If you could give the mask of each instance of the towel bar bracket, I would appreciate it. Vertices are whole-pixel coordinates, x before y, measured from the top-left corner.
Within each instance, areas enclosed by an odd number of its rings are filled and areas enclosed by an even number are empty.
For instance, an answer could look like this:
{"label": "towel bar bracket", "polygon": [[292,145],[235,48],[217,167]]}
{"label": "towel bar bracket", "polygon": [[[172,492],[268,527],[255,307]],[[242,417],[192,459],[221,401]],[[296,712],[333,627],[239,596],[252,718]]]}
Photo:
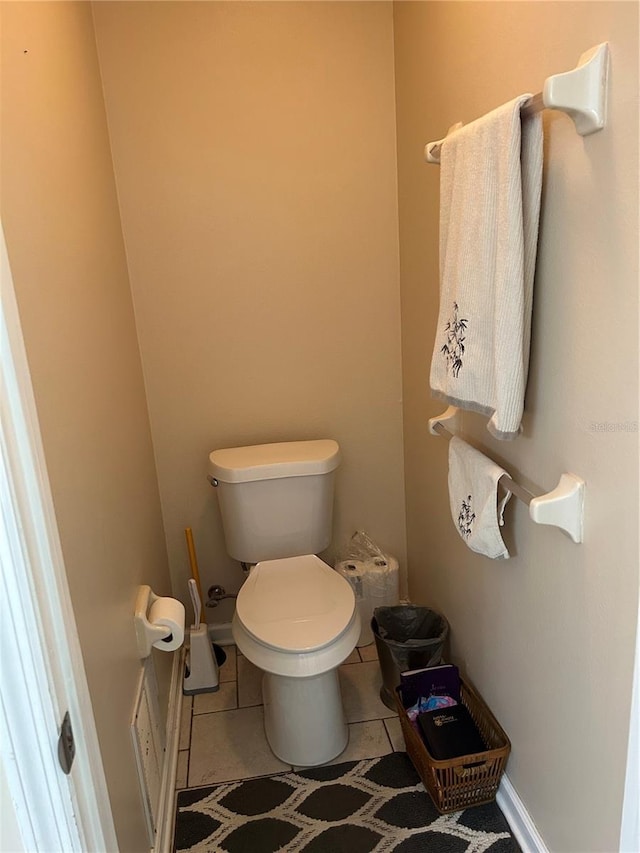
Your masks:
{"label": "towel bar bracket", "polygon": [[429,419],[428,424],[428,428],[431,435],[441,435],[447,437],[451,434],[445,425],[447,422],[452,422],[457,415],[459,410],[457,406],[451,405],[441,415]]}
{"label": "towel bar bracket", "polygon": [[553,491],[535,498],[531,502],[529,506],[530,517],[535,523],[555,526],[566,532],[575,543],[583,543],[583,535],[584,495],[585,483],[581,478],[570,473],[563,473],[557,486]]}
{"label": "towel bar bracket", "polygon": [[[510,490],[520,500],[529,506],[529,513],[531,520],[538,524],[554,526],[566,532],[575,543],[583,543],[583,527],[585,482],[579,477],[570,473],[563,473],[556,488],[545,494],[534,496],[505,474],[500,479],[501,485]],[[452,425],[459,410],[456,406],[451,405],[439,416],[429,419],[428,426],[430,434],[450,438],[453,434],[447,425]]]}
{"label": "towel bar bracket", "polygon": [[[533,96],[521,110],[522,115],[531,115],[546,108],[562,111],[571,117],[575,125],[577,133],[583,136],[589,135],[604,128],[606,120],[607,88],[609,61],[609,43],[604,42],[590,49],[581,55],[577,65],[573,70],[553,75],[545,80],[543,91]],[[441,148],[444,139],[425,144],[424,158],[427,163],[439,164]],[[447,135],[462,127],[461,122],[449,128]]]}
{"label": "towel bar bracket", "polygon": [[543,102],[545,107],[562,111],[568,114],[574,121],[578,134],[585,136],[600,130],[604,127],[606,119],[606,102],[609,56],[609,45],[605,42],[592,48],[581,55],[576,68],[571,71],[554,75],[546,79],[543,91]]}

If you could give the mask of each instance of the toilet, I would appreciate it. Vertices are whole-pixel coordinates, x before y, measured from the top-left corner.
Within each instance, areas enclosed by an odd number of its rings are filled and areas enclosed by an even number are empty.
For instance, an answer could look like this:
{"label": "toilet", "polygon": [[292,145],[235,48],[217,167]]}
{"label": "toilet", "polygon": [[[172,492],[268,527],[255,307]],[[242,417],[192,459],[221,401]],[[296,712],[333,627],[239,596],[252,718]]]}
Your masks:
{"label": "toilet", "polygon": [[216,450],[209,456],[209,480],[216,488],[228,554],[251,569],[238,595],[231,629],[238,648],[246,658],[263,671],[264,726],[268,742],[274,754],[284,762],[296,766],[315,766],[331,760],[343,751],[348,741],[348,729],[343,711],[337,668],[355,648],[360,632],[360,620],[352,588],[346,580],[315,555],[331,543],[334,475],[340,460],[339,446],[333,439],[267,444]]}

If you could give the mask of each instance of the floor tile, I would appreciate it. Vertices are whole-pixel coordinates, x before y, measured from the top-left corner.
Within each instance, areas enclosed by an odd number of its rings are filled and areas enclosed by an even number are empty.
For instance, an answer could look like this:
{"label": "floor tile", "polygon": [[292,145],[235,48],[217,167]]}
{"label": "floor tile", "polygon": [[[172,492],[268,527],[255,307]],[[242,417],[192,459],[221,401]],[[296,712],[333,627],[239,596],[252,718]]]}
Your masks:
{"label": "floor tile", "polygon": [[225,662],[219,669],[219,677],[221,682],[235,681],[237,677],[236,662],[236,646],[225,646],[223,649],[227,657]]}
{"label": "floor tile", "polygon": [[[367,721],[349,725],[349,741],[347,746],[341,754],[326,764],[330,765],[345,762],[377,757],[393,752],[382,720]],[[297,767],[293,769],[303,769]]]}
{"label": "floor tile", "polygon": [[218,692],[197,694],[193,698],[193,716],[202,714],[228,710],[237,708],[237,698],[236,681],[231,682],[220,682]]}
{"label": "floor tile", "polygon": [[392,745],[393,751],[405,751],[406,748],[401,726],[400,721],[397,716],[397,717],[385,719],[384,724],[388,735]]}
{"label": "floor tile", "polygon": [[354,649],[349,656],[349,657],[344,660],[342,665],[346,665],[356,663],[360,663],[361,659],[358,653],[358,649]]}
{"label": "floor tile", "polygon": [[187,787],[188,764],[189,756],[189,750],[178,751],[178,756],[176,778],[176,789],[182,789]]}
{"label": "floor tile", "polygon": [[290,767],[275,757],[268,746],[264,732],[262,707],[251,707],[217,713],[195,715],[193,721],[192,742],[188,781],[190,787],[288,771]]}
{"label": "floor tile", "polygon": [[350,724],[349,729],[349,743],[341,755],[336,759],[336,763],[346,761],[377,757],[393,752],[382,720],[370,721]]}
{"label": "floor tile", "polygon": [[192,698],[191,696],[182,696],[182,702],[179,743],[179,750],[189,749],[191,730]]}
{"label": "floor tile", "polygon": [[339,673],[344,709],[348,723],[382,719],[395,716],[396,712],[386,707],[379,697],[379,690],[382,683],[378,662],[363,662],[363,663],[339,667]]}
{"label": "floor tile", "polygon": [[247,707],[251,706],[262,705],[263,701],[262,694],[262,684],[263,672],[245,657],[238,657],[238,707]]}
{"label": "floor tile", "polygon": [[363,662],[372,661],[378,661],[377,648],[375,642],[366,646],[360,647],[359,646],[358,650],[360,657]]}

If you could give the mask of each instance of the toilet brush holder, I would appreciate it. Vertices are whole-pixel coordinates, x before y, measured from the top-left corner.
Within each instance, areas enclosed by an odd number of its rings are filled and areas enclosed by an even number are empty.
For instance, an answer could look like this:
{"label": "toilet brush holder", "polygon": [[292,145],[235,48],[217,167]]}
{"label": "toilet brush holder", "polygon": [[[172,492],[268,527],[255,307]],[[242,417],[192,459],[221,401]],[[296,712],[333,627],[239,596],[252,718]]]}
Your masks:
{"label": "toilet brush holder", "polygon": [[186,695],[193,695],[201,693],[214,692],[219,691],[219,668],[211,644],[206,625],[201,623],[190,628],[190,647],[188,653],[182,692]]}

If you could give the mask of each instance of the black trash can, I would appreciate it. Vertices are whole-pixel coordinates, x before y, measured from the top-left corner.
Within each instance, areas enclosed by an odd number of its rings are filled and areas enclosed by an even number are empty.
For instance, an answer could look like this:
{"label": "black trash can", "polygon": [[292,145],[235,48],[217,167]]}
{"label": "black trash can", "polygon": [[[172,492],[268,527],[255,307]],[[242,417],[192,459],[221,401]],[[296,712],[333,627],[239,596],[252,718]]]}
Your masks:
{"label": "black trash can", "polygon": [[395,689],[400,683],[400,673],[408,670],[437,665],[441,662],[444,645],[448,634],[449,626],[444,616],[429,608],[410,605],[376,607],[371,623],[379,659],[383,682],[380,692],[380,697],[386,706],[395,711],[396,707],[394,695]]}

